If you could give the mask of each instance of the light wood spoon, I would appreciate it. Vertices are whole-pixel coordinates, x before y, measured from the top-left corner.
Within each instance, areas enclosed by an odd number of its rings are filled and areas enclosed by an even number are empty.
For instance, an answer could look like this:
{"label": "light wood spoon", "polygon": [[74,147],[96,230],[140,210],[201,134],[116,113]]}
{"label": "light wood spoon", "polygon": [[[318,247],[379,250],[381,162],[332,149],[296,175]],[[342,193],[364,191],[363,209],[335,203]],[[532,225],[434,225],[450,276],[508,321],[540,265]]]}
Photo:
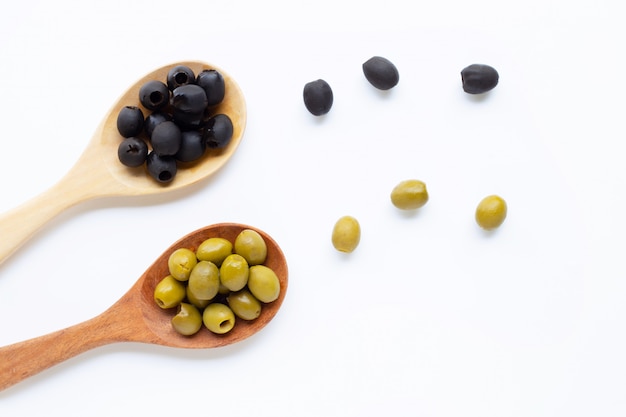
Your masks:
{"label": "light wood spoon", "polygon": [[[195,231],[180,239],[164,252],[144,273],[127,293],[111,307],[99,316],[74,326],[39,337],[0,348],[0,391],[7,388],[54,365],[94,348],[117,342],[138,342],[182,348],[203,349],[220,347],[246,339],[265,327],[278,311],[285,297],[288,285],[288,271],[286,259],[280,247],[267,233],[250,226],[232,223],[222,223],[209,226]],[[281,289],[278,299],[268,304],[263,304],[261,315],[253,321],[237,319],[234,328],[224,335],[213,334],[203,326],[199,333],[192,336],[181,336],[171,327],[171,319],[175,313],[175,309],[163,310],[154,301],[153,292],[157,283],[168,274],[167,258],[175,249],[183,247],[195,250],[201,242],[210,237],[223,237],[233,242],[238,234],[245,229],[252,229],[258,231],[266,242],[268,251],[265,265],[273,269],[279,278]]]}
{"label": "light wood spoon", "polygon": [[[211,64],[195,61],[186,61],[164,66],[148,74],[139,80],[122,95],[103,120],[83,153],[68,173],[49,189],[30,200],[0,216],[0,264],[4,261],[40,229],[43,225],[66,209],[79,203],[101,197],[128,196],[140,196],[176,190],[195,183],[213,174],[221,168],[234,153],[242,138],[247,118],[245,99],[238,85],[226,72]],[[225,79],[226,94],[222,103],[213,112],[227,114],[233,122],[233,136],[228,146],[220,151],[211,150],[198,162],[180,167],[173,181],[164,185],[151,178],[143,168],[128,168],[120,163],[117,156],[117,149],[122,139],[117,130],[117,116],[120,109],[127,105],[135,105],[143,109],[146,116],[150,112],[140,105],[138,97],[139,88],[147,81],[155,79],[165,81],[169,70],[176,65],[188,65],[196,74],[203,69],[217,69]]]}

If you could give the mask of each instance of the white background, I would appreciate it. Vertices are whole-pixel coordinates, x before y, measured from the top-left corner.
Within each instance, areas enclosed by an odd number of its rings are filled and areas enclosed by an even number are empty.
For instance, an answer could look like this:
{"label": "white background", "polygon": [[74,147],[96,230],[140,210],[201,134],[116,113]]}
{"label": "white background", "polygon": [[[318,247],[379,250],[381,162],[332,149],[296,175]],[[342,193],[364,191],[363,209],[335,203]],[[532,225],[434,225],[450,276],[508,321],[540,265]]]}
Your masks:
{"label": "white background", "polygon": [[[623,14],[618,0],[438,1],[281,2],[277,1],[15,1],[0,14],[0,156],[0,211],[7,211],[55,184],[79,157],[104,114],[130,84],[156,67],[182,60],[203,60],[218,65],[237,80],[246,97],[249,118],[244,138],[233,159],[216,175],[189,190],[148,198],[95,200],[70,209],[52,221],[0,267],[0,345],[6,345],[67,327],[98,315],[120,298],[160,253],[181,236],[207,224],[230,221],[254,225],[273,235],[288,257],[291,284],[281,311],[261,333],[236,345],[215,350],[190,351],[128,343],[97,348],[0,393],[1,416],[106,416],[202,414],[225,416],[393,416],[463,417],[626,416],[626,278],[623,256],[626,212],[624,155],[625,75]],[[413,177],[426,181],[432,199],[417,213],[402,213],[390,204],[389,194],[396,182]],[[462,92],[459,70],[475,62],[493,65],[500,73],[500,85],[480,100]],[[509,217],[496,233],[484,234],[473,221],[474,207],[483,196],[500,193],[509,203]],[[387,94],[376,90],[364,79],[360,64],[373,55],[384,55],[398,66],[401,83]],[[335,252],[329,240],[334,222],[345,213],[358,217],[363,231],[360,247],[348,256]],[[303,84],[322,77],[332,86],[336,100],[330,114],[316,119],[303,108]]]}

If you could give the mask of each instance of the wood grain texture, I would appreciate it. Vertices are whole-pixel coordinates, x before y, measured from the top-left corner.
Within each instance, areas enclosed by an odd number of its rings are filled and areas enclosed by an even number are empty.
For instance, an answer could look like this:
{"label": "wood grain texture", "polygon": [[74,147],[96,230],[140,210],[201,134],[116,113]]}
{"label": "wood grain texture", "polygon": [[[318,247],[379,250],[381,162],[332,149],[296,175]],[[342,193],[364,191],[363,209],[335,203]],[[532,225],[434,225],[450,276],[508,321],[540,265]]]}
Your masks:
{"label": "wood grain texture", "polygon": [[[121,197],[146,195],[171,191],[193,184],[216,173],[233,155],[242,139],[246,124],[247,114],[245,99],[237,83],[222,69],[207,63],[196,61],[184,61],[164,66],[143,77],[125,92],[111,108],[98,127],[83,153],[75,164],[61,180],[48,190],[30,200],[0,216],[0,264],[4,261],[37,232],[43,225],[66,209],[85,201],[101,197]],[[206,155],[198,162],[182,164],[173,181],[167,184],[161,184],[151,178],[143,168],[127,168],[118,161],[117,152],[121,137],[117,130],[117,116],[121,108],[127,105],[139,106],[146,116],[150,112],[141,105],[138,96],[139,90],[146,81],[156,79],[165,81],[167,73],[174,65],[188,65],[196,74],[204,69],[216,69],[224,76],[226,92],[224,100],[213,110],[215,114],[223,113],[229,116],[233,123],[233,136],[227,147],[220,150],[208,150]]]}
{"label": "wood grain texture", "polygon": [[[97,317],[79,324],[39,337],[0,348],[0,390],[3,390],[25,379],[68,359],[94,348],[108,344],[120,342],[140,342],[180,348],[199,349],[214,348],[229,345],[248,338],[263,328],[274,318],[282,304],[288,288],[288,268],[286,259],[281,249],[274,239],[265,232],[251,226],[233,223],[221,223],[199,229],[185,236],[166,249],[137,281],[130,290],[111,307]],[[182,336],[173,329],[170,322],[176,309],[162,310],[155,302],[153,296],[154,289],[158,282],[168,274],[167,260],[174,250],[183,247],[195,250],[202,242],[210,237],[223,237],[233,242],[238,234],[245,229],[253,229],[260,233],[267,245],[268,251],[265,265],[273,269],[280,281],[281,290],[278,299],[263,306],[261,314],[255,321],[237,320],[235,326],[229,333],[222,335],[213,334],[204,327],[194,336]]]}

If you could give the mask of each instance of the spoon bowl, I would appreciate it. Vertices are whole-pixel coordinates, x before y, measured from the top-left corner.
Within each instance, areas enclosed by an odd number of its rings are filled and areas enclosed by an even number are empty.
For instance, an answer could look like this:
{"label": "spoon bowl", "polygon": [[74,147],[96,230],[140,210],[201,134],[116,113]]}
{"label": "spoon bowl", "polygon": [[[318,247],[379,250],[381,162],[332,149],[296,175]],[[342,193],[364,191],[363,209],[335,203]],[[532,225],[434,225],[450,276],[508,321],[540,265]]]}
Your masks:
{"label": "spoon bowl", "polygon": [[[222,223],[203,228],[184,237],[174,244],[157,259],[136,284],[139,288],[135,289],[141,296],[142,311],[145,324],[153,335],[158,337],[150,342],[173,347],[194,348],[218,347],[231,344],[244,339],[255,333],[267,324],[276,314],[282,303],[286,292],[288,275],[286,259],[278,244],[266,233],[254,227],[235,223]],[[221,237],[233,242],[239,233],[245,229],[252,229],[257,231],[264,239],[267,245],[267,258],[264,264],[274,270],[279,278],[281,286],[281,291],[277,300],[271,303],[264,304],[261,316],[252,321],[238,320],[234,328],[225,335],[217,335],[208,331],[202,331],[191,337],[183,336],[173,330],[170,322],[173,315],[172,310],[165,310],[158,307],[153,297],[154,289],[160,280],[169,273],[167,261],[170,253],[176,248],[184,247],[195,251],[202,242],[209,237]]]}
{"label": "spoon bowl", "polygon": [[[120,197],[148,195],[173,191],[196,183],[216,173],[233,155],[242,139],[247,119],[246,105],[243,93],[233,78],[227,73],[214,65],[198,61],[185,61],[164,66],[153,71],[135,82],[118,100],[111,108],[98,127],[83,153],[75,164],[63,178],[49,189],[32,199],[0,216],[0,233],[3,237],[0,241],[0,264],[6,259],[31,237],[47,222],[64,210],[79,203],[101,197]],[[181,164],[173,181],[165,184],[158,182],[149,176],[144,168],[129,168],[120,163],[117,156],[117,149],[122,139],[117,129],[117,116],[121,108],[128,105],[134,105],[141,108],[146,116],[150,112],[139,103],[139,90],[144,83],[150,80],[158,80],[165,81],[169,70],[176,65],[185,65],[192,69],[196,74],[205,69],[215,69],[222,74],[225,84],[225,96],[223,101],[212,110],[214,114],[222,113],[229,116],[233,124],[233,137],[225,148],[218,150],[208,150],[202,159],[196,162]]]}
{"label": "spoon bowl", "polygon": [[[0,391],[5,389],[52,366],[96,347],[118,342],[131,342],[146,343],[179,348],[198,349],[216,348],[232,344],[250,337],[266,326],[276,315],[284,300],[288,285],[288,269],[284,254],[274,239],[265,232],[254,227],[235,223],[221,223],[199,229],[181,238],[162,253],[127,292],[107,310],[98,316],[82,323],[39,337],[0,348]],[[194,250],[205,240],[211,237],[224,237],[232,242],[243,229],[254,229],[261,235],[267,244],[267,257],[265,265],[273,269],[279,279],[281,290],[278,298],[274,301],[263,305],[261,316],[251,321],[237,319],[234,328],[224,335],[217,335],[204,328],[192,336],[182,336],[172,328],[171,321],[176,309],[161,309],[154,300],[153,293],[158,282],[168,274],[168,258],[175,249],[183,247]]]}

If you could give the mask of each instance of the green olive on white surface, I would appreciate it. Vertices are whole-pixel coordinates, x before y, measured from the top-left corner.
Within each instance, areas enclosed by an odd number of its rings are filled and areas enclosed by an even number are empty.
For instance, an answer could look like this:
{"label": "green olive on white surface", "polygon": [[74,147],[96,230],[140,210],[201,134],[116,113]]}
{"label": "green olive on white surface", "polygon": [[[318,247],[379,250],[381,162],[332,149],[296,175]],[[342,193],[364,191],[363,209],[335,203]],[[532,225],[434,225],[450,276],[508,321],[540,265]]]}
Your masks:
{"label": "green olive on white surface", "polygon": [[420,208],[428,202],[429,196],[426,185],[423,181],[415,179],[403,180],[395,186],[392,191],[390,197],[393,205],[402,210],[412,210]]}
{"label": "green olive on white surface", "polygon": [[361,228],[357,219],[351,216],[346,215],[338,219],[333,228],[331,239],[332,243],[336,250],[341,252],[350,253],[354,251],[360,243],[361,233]]}
{"label": "green olive on white surface", "polygon": [[475,213],[475,220],[480,227],[486,230],[492,230],[500,227],[506,218],[508,209],[505,200],[501,197],[497,195],[491,195],[482,199],[477,206]]}

